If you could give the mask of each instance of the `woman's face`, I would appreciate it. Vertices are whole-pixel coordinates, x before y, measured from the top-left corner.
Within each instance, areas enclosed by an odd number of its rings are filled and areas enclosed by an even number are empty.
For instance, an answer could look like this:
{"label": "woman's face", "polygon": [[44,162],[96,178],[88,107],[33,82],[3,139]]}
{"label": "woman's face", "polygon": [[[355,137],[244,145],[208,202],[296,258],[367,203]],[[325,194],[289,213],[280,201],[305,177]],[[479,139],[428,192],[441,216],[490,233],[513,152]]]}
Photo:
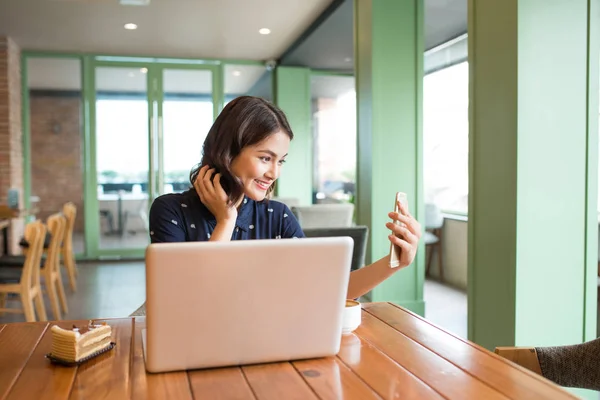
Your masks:
{"label": "woman's face", "polygon": [[233,174],[237,176],[242,182],[244,189],[244,194],[255,201],[261,201],[265,198],[268,188],[274,184],[275,180],[279,177],[281,169],[287,155],[290,143],[290,139],[288,135],[280,130],[266,138],[262,142],[243,148],[241,152],[233,161],[231,167]]}

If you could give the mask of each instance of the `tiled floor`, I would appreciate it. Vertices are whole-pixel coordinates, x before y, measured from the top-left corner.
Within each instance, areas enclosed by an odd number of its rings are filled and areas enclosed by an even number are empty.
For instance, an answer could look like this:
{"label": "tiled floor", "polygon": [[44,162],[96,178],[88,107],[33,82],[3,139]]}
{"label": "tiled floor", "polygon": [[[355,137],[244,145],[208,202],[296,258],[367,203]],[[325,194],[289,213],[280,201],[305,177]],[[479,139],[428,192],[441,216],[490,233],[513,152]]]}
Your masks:
{"label": "tiled floor", "polygon": [[[126,232],[122,235],[115,235],[101,234],[100,239],[99,248],[104,250],[109,249],[142,249],[146,247],[150,241],[148,233],[144,231],[137,232]],[[75,254],[80,254],[84,253],[85,244],[83,232],[75,232],[73,236],[73,245]]]}
{"label": "tiled floor", "polygon": [[[123,317],[127,316],[143,303],[145,299],[145,275],[143,262],[104,262],[100,263],[78,263],[79,272],[77,293],[73,293],[66,286],[67,301],[70,313],[63,315],[63,319],[85,319]],[[24,314],[5,314],[0,317],[0,323],[24,321]],[[10,307],[17,308],[21,306],[20,301],[10,299],[6,304]],[[46,310],[48,317],[52,319],[51,309],[46,295]],[[65,278],[63,274],[63,280],[67,282]]]}
{"label": "tiled floor", "polygon": [[463,338],[467,338],[467,293],[431,280],[426,280],[424,290],[425,308],[425,317],[432,322],[442,328]]}

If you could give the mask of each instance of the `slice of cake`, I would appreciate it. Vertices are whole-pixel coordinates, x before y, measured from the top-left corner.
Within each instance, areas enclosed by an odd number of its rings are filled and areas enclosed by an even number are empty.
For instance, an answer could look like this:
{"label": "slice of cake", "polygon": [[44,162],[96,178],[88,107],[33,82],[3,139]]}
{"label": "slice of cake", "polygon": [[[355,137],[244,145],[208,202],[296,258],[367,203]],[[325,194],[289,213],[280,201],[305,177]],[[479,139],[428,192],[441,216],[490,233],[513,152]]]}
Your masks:
{"label": "slice of cake", "polygon": [[105,323],[99,324],[95,324],[91,320],[88,325],[84,327],[77,327],[74,325],[72,329],[64,329],[55,325],[51,327],[52,337],[52,346],[51,353],[53,357],[69,362],[77,362],[97,352],[108,348],[111,344],[111,327]]}

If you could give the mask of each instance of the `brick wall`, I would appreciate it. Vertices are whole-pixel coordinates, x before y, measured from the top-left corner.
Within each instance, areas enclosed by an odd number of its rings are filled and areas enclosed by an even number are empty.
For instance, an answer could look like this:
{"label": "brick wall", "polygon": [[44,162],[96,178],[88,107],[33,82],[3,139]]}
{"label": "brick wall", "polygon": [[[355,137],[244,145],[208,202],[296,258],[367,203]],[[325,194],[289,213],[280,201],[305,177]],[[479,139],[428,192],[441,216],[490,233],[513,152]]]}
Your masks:
{"label": "brick wall", "polygon": [[23,204],[22,192],[23,186],[23,160],[21,114],[21,82],[20,59],[20,48],[9,38],[0,38],[0,203],[6,203],[8,188],[20,189],[21,195],[19,204]]}
{"label": "brick wall", "polygon": [[[19,204],[23,205],[23,159],[21,113],[21,82],[20,59],[20,49],[10,38],[0,37],[0,203],[6,203],[8,188],[14,188],[19,190]],[[12,219],[9,237],[9,252],[19,252],[18,242],[24,231],[24,219]]]}
{"label": "brick wall", "polygon": [[31,156],[32,195],[40,197],[38,218],[44,220],[50,215],[61,210],[64,203],[71,200],[77,207],[77,217],[74,231],[82,232],[84,219],[83,212],[83,195],[81,121],[81,99],[78,93],[66,93],[62,92],[38,94],[33,91],[30,95]]}

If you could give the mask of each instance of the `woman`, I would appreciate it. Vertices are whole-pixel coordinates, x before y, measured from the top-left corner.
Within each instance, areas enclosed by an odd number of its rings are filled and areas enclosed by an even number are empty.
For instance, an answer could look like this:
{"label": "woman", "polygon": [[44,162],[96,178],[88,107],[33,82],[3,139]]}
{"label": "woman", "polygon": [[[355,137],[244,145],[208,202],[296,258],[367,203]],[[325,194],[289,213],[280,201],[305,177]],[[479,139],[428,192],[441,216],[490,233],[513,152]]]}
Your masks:
{"label": "woman", "polygon": [[[194,188],[183,193],[163,195],[155,200],[150,211],[150,233],[152,242],[217,241],[260,239],[300,238],[304,236],[299,224],[287,206],[281,203],[268,200],[285,162],[293,133],[283,112],[270,103],[260,98],[244,96],[229,102],[218,117],[210,130],[204,143],[202,163],[190,173],[190,180]],[[393,232],[389,236],[390,242],[402,248],[400,267],[406,267],[413,261],[421,234],[420,224],[400,205],[402,213],[389,213],[390,219],[404,223],[405,227],[389,222],[385,226]],[[371,264],[351,273],[347,298],[359,298],[401,268],[390,269],[387,256]]]}

